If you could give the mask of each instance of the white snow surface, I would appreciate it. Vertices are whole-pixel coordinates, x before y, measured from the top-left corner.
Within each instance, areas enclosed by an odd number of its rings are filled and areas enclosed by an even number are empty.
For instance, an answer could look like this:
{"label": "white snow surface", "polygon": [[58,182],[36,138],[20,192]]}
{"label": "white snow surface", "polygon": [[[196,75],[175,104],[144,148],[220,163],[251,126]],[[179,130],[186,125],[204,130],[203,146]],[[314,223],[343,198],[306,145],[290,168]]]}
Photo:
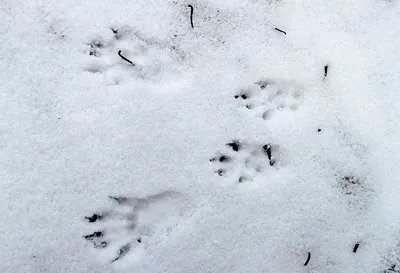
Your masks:
{"label": "white snow surface", "polygon": [[[352,0],[346,1],[274,0],[136,0],[36,1],[2,0],[0,4],[0,110],[0,246],[0,273],[48,272],[53,273],[96,273],[100,272],[181,273],[309,272],[334,273],[400,272],[400,88],[400,4],[398,0]],[[101,249],[82,237],[97,231],[103,231],[107,247]],[[268,157],[261,147],[270,143],[274,164],[270,166]],[[105,217],[91,224],[84,218],[100,213]],[[123,245],[129,245],[130,250],[113,263]],[[237,152],[225,144],[237,140],[241,145]],[[129,202],[120,204],[108,196],[127,197]],[[118,51],[136,64],[132,66],[118,56]],[[194,7],[192,29],[188,4]],[[228,162],[218,162],[221,155],[231,158]],[[355,254],[352,249],[357,242],[360,246]],[[324,65],[328,65],[328,75],[324,77]],[[304,267],[309,251],[312,256]],[[284,29],[286,35],[273,29]]]}

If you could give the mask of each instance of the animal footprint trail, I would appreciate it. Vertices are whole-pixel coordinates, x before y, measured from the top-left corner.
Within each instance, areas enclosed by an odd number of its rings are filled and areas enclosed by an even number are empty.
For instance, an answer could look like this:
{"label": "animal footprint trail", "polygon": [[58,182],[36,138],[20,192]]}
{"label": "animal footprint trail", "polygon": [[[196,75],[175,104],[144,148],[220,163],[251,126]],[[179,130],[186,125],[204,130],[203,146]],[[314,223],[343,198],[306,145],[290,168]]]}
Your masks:
{"label": "animal footprint trail", "polygon": [[166,191],[161,193],[140,198],[120,196],[108,196],[113,204],[111,208],[93,214],[84,218],[88,224],[93,226],[94,232],[83,236],[83,238],[99,251],[103,251],[110,249],[105,255],[111,263],[116,262],[123,258],[140,244],[146,243],[146,238],[153,236],[153,230],[158,221],[162,221],[170,212],[172,201],[176,201],[180,196],[178,192]]}
{"label": "animal footprint trail", "polygon": [[292,113],[298,109],[302,101],[303,93],[303,87],[296,83],[288,81],[270,80],[261,80],[247,88],[243,89],[238,93],[234,95],[234,98],[240,101],[240,104],[250,111],[254,116],[258,116],[265,120],[269,120],[280,113]]}
{"label": "animal footprint trail", "polygon": [[247,181],[251,181],[258,175],[264,172],[269,168],[274,166],[276,161],[275,155],[276,153],[276,148],[269,143],[262,145],[251,143],[247,143],[243,141],[234,140],[225,144],[225,148],[209,161],[218,166],[215,173],[222,177],[233,174],[235,180],[240,183],[243,183]]}

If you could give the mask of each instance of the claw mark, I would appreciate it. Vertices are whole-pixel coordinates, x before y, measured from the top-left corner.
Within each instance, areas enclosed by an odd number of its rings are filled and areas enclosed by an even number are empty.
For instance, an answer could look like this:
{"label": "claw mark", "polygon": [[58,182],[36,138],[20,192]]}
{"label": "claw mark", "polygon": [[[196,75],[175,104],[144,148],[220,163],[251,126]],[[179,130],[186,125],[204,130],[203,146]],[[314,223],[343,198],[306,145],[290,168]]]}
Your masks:
{"label": "claw mark", "polygon": [[86,240],[93,240],[94,238],[98,238],[103,236],[104,235],[103,232],[99,231],[95,232],[91,234],[83,236]]}
{"label": "claw mark", "polygon": [[243,183],[249,180],[246,176],[240,176],[238,180],[239,183]]}
{"label": "claw mark", "polygon": [[276,28],[274,29],[285,34],[286,36],[286,32],[280,29]]}
{"label": "claw mark", "polygon": [[193,11],[194,9],[192,5],[188,5],[189,8],[190,6],[191,11],[190,15],[191,27],[194,28],[193,21]]}
{"label": "claw mark", "polygon": [[235,152],[238,152],[241,147],[240,143],[237,141],[233,141],[231,142],[226,144],[227,146],[232,148]]}
{"label": "claw mark", "polygon": [[237,99],[239,98],[239,97],[243,99],[244,100],[245,100],[249,97],[248,96],[247,94],[239,94],[234,96],[236,100]]}
{"label": "claw mark", "polygon": [[118,260],[123,257],[130,251],[131,247],[129,243],[124,245],[118,250],[118,256],[114,259],[110,262],[112,263]]}
{"label": "claw mark", "polygon": [[273,166],[275,162],[272,158],[271,145],[269,144],[267,144],[263,146],[263,151],[266,153],[269,160],[270,167],[271,166]]}
{"label": "claw mark", "polygon": [[90,222],[97,222],[95,221],[100,220],[102,219],[102,215],[94,214],[90,217],[84,217]]}
{"label": "claw mark", "polygon": [[217,160],[222,163],[223,162],[229,162],[231,159],[231,157],[224,155],[223,155],[219,157],[215,157],[209,160],[212,162]]}
{"label": "claw mark", "polygon": [[110,28],[113,33],[115,39],[117,40],[121,38],[121,34],[119,32],[117,28]]}
{"label": "claw mark", "polygon": [[121,52],[123,51],[119,50],[118,53],[119,56],[124,60],[134,66],[136,65],[131,61],[123,56],[122,56]]}
{"label": "claw mark", "polygon": [[396,269],[397,264],[396,266],[396,264],[392,264],[390,268],[384,271],[384,273],[386,273],[390,271],[390,272],[394,272],[399,273],[400,271],[399,269]]}
{"label": "claw mark", "polygon": [[229,158],[231,157],[227,156],[224,155],[220,157],[219,160],[221,162],[229,161],[231,159]]}
{"label": "claw mark", "polygon": [[359,246],[359,243],[356,243],[353,249],[353,253],[357,253],[356,252]]}
{"label": "claw mark", "polygon": [[311,253],[309,252],[308,251],[308,256],[306,262],[305,261],[304,266],[308,266],[307,265],[309,262],[311,257]]}

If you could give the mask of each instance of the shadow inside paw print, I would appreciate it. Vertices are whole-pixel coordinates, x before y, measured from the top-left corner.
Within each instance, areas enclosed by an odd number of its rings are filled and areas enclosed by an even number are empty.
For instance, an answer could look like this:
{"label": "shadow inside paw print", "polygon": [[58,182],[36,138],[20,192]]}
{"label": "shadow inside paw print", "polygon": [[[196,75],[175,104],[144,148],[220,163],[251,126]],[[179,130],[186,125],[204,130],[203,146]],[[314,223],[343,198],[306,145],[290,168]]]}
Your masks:
{"label": "shadow inside paw print", "polygon": [[88,43],[89,49],[89,54],[90,56],[99,57],[100,55],[100,51],[104,46],[103,42],[98,39],[95,39]]}
{"label": "shadow inside paw print", "polygon": [[[108,255],[111,263],[115,262],[121,259],[134,249],[137,245],[145,242],[145,238],[152,235],[152,222],[156,222],[160,218],[162,213],[167,213],[169,208],[168,203],[171,199],[179,198],[179,193],[175,192],[167,191],[157,194],[148,196],[144,198],[139,198],[120,196],[108,196],[113,204],[112,208],[105,211],[95,213],[85,218],[89,224],[99,227],[93,232],[82,237],[87,241],[91,243],[95,249],[104,249],[111,248],[112,250]],[[143,215],[146,220],[142,219]]]}
{"label": "shadow inside paw print", "polygon": [[339,183],[342,190],[346,195],[351,195],[355,196],[358,187],[362,187],[359,179],[351,175],[347,176],[342,176],[339,182]]}
{"label": "shadow inside paw print", "polygon": [[303,89],[301,86],[294,82],[279,80],[261,80],[256,82],[256,83],[234,95],[234,99],[240,100],[242,105],[256,116],[262,117],[265,120],[269,120],[274,115],[280,112],[283,112],[287,110],[296,111],[300,105],[303,94]]}
{"label": "shadow inside paw print", "polygon": [[242,183],[253,180],[254,177],[263,172],[270,166],[274,166],[275,162],[275,159],[273,155],[274,149],[270,144],[259,145],[242,142],[238,140],[234,140],[226,144],[225,151],[211,158],[210,161],[218,165],[218,169],[214,172],[220,176],[226,176],[231,174],[229,173],[237,173],[233,176],[238,176],[237,182]]}

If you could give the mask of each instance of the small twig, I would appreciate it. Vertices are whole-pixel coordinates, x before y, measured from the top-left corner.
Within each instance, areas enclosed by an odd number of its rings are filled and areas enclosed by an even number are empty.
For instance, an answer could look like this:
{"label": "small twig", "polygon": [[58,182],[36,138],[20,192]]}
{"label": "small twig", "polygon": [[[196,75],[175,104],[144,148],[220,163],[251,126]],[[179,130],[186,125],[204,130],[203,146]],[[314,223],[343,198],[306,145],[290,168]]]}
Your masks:
{"label": "small twig", "polygon": [[285,34],[286,36],[286,32],[280,29],[276,28],[274,29]]}
{"label": "small twig", "polygon": [[266,153],[269,160],[269,165],[272,166],[273,166],[275,162],[272,158],[272,156],[271,145],[269,144],[267,144],[263,146],[263,151]]}
{"label": "small twig", "polygon": [[121,52],[123,51],[119,50],[118,53],[119,56],[124,60],[134,66],[136,65],[131,61],[123,56],[122,56]]}
{"label": "small twig", "polygon": [[324,70],[325,74],[324,72],[325,77],[327,77],[328,69],[328,65],[325,65]]}
{"label": "small twig", "polygon": [[309,262],[311,257],[311,253],[309,251],[308,253],[308,257],[305,263],[304,262],[304,266],[308,266],[307,265]]}
{"label": "small twig", "polygon": [[360,244],[358,243],[356,243],[353,249],[353,253],[357,253],[356,252]]}
{"label": "small twig", "polygon": [[190,15],[191,27],[194,28],[193,21],[193,11],[194,9],[192,5],[188,5],[189,8],[190,6],[191,11]]}

